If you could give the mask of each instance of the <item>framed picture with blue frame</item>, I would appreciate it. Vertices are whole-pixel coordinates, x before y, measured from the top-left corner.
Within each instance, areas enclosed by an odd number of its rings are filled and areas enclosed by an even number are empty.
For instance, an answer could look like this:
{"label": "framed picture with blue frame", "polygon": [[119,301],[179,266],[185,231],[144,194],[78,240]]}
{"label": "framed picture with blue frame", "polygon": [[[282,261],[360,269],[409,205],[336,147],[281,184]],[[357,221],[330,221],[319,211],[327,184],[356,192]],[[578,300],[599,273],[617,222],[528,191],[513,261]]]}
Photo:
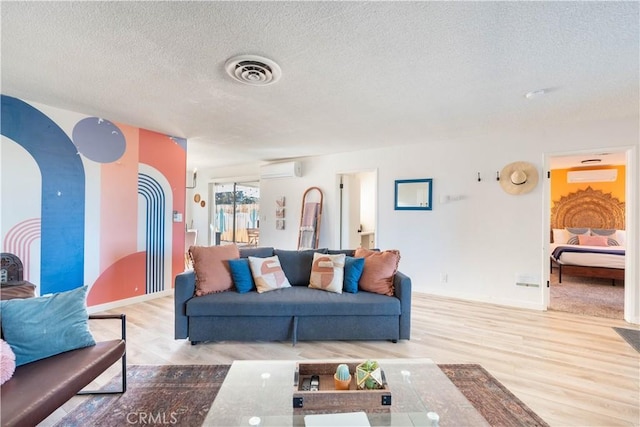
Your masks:
{"label": "framed picture with blue frame", "polygon": [[431,178],[425,178],[422,179],[395,180],[394,210],[432,210],[432,187],[433,183]]}

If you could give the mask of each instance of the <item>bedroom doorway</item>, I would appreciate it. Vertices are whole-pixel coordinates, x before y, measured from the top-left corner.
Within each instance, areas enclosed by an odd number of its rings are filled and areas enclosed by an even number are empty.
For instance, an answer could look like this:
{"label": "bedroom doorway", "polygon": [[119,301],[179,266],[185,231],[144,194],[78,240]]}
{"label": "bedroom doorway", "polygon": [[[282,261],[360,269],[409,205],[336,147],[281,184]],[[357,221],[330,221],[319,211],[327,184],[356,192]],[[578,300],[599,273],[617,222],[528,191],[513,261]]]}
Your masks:
{"label": "bedroom doorway", "polygon": [[618,319],[625,319],[625,268],[628,257],[624,255],[626,231],[627,159],[626,150],[604,152],[582,152],[548,157],[549,175],[549,222],[548,243],[549,264],[547,306],[551,310]]}
{"label": "bedroom doorway", "polygon": [[360,247],[372,249],[376,247],[377,238],[376,234],[377,216],[377,171],[363,171],[337,174],[338,196],[338,204],[340,223],[337,229],[338,234],[337,239],[340,249],[353,249]]}

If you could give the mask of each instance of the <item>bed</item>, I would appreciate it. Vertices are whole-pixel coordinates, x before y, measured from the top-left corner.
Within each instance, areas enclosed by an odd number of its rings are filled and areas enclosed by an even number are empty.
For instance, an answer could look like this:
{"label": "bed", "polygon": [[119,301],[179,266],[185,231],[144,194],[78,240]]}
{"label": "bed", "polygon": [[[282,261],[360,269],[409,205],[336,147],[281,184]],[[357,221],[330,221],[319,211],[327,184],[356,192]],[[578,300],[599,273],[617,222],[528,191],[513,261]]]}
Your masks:
{"label": "bed", "polygon": [[558,268],[559,282],[562,282],[562,275],[611,279],[614,285],[616,280],[624,281],[625,269],[625,204],[610,194],[588,188],[571,193],[554,202],[551,213],[551,242],[550,246],[551,262],[551,269]]}

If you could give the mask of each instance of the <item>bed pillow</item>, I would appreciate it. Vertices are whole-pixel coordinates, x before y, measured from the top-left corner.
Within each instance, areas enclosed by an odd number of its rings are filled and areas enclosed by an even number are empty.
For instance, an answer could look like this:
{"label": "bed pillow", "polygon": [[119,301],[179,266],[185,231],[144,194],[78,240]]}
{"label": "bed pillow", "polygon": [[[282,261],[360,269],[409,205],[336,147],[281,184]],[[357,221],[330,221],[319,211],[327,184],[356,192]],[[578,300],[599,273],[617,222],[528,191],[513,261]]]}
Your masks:
{"label": "bed pillow", "polygon": [[578,235],[579,245],[594,246],[608,246],[607,237],[605,236]]}
{"label": "bed pillow", "polygon": [[362,275],[359,281],[359,289],[366,291],[390,296],[394,295],[394,286],[393,284],[394,276],[397,270],[400,258],[400,252],[397,250],[376,251],[363,248],[358,248],[355,252],[355,257],[361,258],[365,259]]}
{"label": "bed pillow", "polygon": [[353,293],[357,293],[358,289],[358,283],[361,277],[363,271],[364,265],[364,258],[358,258],[347,256],[345,259],[344,280],[343,289],[346,292]]}
{"label": "bed pillow", "polygon": [[345,262],[346,254],[327,255],[329,254],[314,253],[313,258],[311,272],[309,282],[309,288],[318,289],[336,293],[342,293]]}
{"label": "bed pillow", "polygon": [[220,246],[190,246],[189,251],[191,257],[196,278],[196,286],[195,295],[200,296],[212,293],[227,291],[233,289],[233,281],[228,261],[239,258],[239,251],[237,245],[224,245]]}
{"label": "bed pillow", "polygon": [[249,261],[247,258],[241,258],[239,259],[233,259],[228,261],[234,285],[238,293],[246,293],[256,288],[253,278],[250,268]]}
{"label": "bed pillow", "polygon": [[265,258],[249,257],[248,258],[252,274],[258,293],[262,293],[282,288],[292,287],[285,275],[280,263],[278,256],[274,254],[274,256]]}
{"label": "bed pillow", "polygon": [[62,292],[39,297],[0,301],[0,309],[2,316],[4,338],[11,347],[15,356],[17,366],[69,351],[95,345],[95,341],[88,327],[88,314],[86,308],[86,296],[88,288],[84,286],[70,291]]}
{"label": "bed pillow", "polygon": [[552,230],[553,234],[553,243],[560,244],[566,244],[568,239],[569,235],[568,231],[565,229],[554,229]]}
{"label": "bed pillow", "polygon": [[591,236],[603,236],[607,238],[607,246],[621,246],[617,239],[617,230],[613,229],[591,229]]}
{"label": "bed pillow", "polygon": [[578,235],[589,235],[590,233],[590,229],[588,228],[566,228],[567,234],[567,239],[566,244],[579,245]]}

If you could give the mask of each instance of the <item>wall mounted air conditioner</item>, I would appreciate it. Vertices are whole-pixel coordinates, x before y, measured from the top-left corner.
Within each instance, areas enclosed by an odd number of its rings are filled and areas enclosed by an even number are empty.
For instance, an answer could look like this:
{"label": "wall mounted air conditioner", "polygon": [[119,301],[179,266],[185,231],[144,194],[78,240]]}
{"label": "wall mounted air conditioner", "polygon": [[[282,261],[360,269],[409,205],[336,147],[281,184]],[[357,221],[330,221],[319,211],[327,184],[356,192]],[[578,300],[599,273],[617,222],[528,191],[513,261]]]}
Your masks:
{"label": "wall mounted air conditioner", "polygon": [[189,189],[193,189],[196,187],[197,183],[197,168],[191,171],[187,170],[186,175],[186,188]]}
{"label": "wall mounted air conditioner", "polygon": [[301,162],[295,161],[290,162],[274,163],[261,166],[260,171],[260,178],[263,179],[286,178],[287,177],[301,177],[302,175]]}
{"label": "wall mounted air conditioner", "polygon": [[567,182],[570,183],[603,182],[612,182],[616,181],[617,177],[617,169],[601,169],[597,170],[568,171],[567,176]]}

